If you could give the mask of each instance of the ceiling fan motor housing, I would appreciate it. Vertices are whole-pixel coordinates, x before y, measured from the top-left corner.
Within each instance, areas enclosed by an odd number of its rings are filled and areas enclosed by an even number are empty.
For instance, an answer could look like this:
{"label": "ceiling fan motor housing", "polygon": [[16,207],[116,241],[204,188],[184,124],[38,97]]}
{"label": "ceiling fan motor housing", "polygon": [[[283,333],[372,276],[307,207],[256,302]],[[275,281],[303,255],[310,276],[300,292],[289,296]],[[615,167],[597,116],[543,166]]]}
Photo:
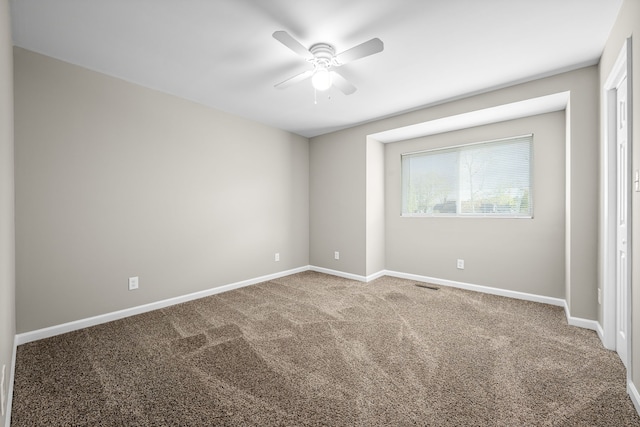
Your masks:
{"label": "ceiling fan motor housing", "polygon": [[333,65],[338,65],[335,61],[335,51],[334,47],[329,44],[325,43],[317,43],[310,47],[309,51],[313,54],[314,58],[307,60],[311,63],[317,68],[325,68],[327,69]]}

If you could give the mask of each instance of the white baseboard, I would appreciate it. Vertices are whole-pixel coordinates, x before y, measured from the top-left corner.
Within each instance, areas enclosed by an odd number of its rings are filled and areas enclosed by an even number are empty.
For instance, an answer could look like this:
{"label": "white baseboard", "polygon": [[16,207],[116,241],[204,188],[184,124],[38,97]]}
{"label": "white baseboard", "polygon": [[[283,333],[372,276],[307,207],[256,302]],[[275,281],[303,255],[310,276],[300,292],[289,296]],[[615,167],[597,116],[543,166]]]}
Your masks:
{"label": "white baseboard", "polygon": [[367,283],[374,280],[386,275],[386,270],[382,270],[376,273],[366,276],[358,275],[354,274],[326,268],[314,266],[309,266],[309,270],[331,275],[345,278]]}
{"label": "white baseboard", "polygon": [[243,281],[160,301],[74,321],[16,335],[16,345],[19,345],[65,333],[170,306],[216,294],[302,272],[309,270],[363,282],[369,282],[385,275],[474,291],[524,300],[549,304],[564,307],[569,324],[597,331],[599,324],[595,321],[570,316],[566,301],[562,299],[460,282],[388,270],[383,270],[368,276],[364,276],[316,266],[304,266],[298,268]]}
{"label": "white baseboard", "polygon": [[343,271],[334,270],[326,268],[314,266],[309,266],[309,270],[322,273],[345,278],[362,282],[367,282],[367,277],[350,273],[342,272]]}
{"label": "white baseboard", "polygon": [[627,391],[633,403],[637,413],[640,414],[640,394],[634,384],[631,380],[627,380]]}
{"label": "white baseboard", "polygon": [[49,327],[16,335],[16,341],[18,345],[58,335],[96,325],[151,311],[209,296],[239,288],[256,284],[309,270],[309,266],[306,266],[297,268],[234,283],[164,300],[100,315]]}
{"label": "white baseboard", "polygon": [[386,270],[382,270],[378,272],[367,276],[366,277],[366,281],[369,282],[377,279],[386,275],[388,275],[387,274]]}
{"label": "white baseboard", "polygon": [[6,427],[10,427],[11,421],[11,413],[13,397],[13,393],[15,373],[17,345],[17,339],[18,338],[14,337],[12,356],[9,377],[7,401],[6,403],[5,424]]}
{"label": "white baseboard", "polygon": [[558,306],[564,306],[564,300],[562,299],[514,291],[474,284],[430,277],[412,274],[386,270],[385,274],[389,276],[401,278],[445,286],[457,288],[506,297],[523,300],[543,303]]}
{"label": "white baseboard", "polygon": [[596,322],[596,331],[600,340],[605,348],[609,350],[615,350],[615,346],[611,347],[612,346],[607,346],[607,343],[605,339],[605,335],[604,330],[600,322]]}
{"label": "white baseboard", "polygon": [[597,324],[596,331],[597,333],[599,338],[604,345],[604,331],[600,323],[598,321]]}
{"label": "white baseboard", "polygon": [[597,321],[579,318],[571,316],[565,299],[544,296],[485,286],[430,277],[387,270],[384,274],[394,277],[402,278],[463,289],[517,299],[548,304],[556,306],[564,307],[568,324],[574,326],[597,331],[599,326]]}
{"label": "white baseboard", "polygon": [[[581,318],[571,316],[569,308],[566,300],[562,300],[564,301],[564,307],[567,320],[569,325],[575,326],[596,331],[600,336],[600,332],[602,329],[597,321]],[[604,347],[604,342],[602,339],[603,335],[601,335],[600,338]]]}
{"label": "white baseboard", "polygon": [[574,317],[570,315],[567,303],[564,299],[545,296],[473,284],[419,275],[388,270],[383,270],[368,276],[363,276],[315,266],[310,266],[310,270],[336,276],[364,282],[369,282],[385,275],[395,277],[451,287],[517,299],[548,304],[561,307],[564,307],[568,324],[574,326],[597,331],[601,327],[597,321]]}

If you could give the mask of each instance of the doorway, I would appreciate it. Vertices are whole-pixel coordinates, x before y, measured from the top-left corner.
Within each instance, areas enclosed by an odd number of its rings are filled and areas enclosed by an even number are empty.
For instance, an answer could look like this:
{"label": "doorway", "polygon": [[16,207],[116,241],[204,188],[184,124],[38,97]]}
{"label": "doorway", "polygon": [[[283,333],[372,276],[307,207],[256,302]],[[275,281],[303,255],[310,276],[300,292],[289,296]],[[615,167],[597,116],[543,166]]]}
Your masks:
{"label": "doorway", "polygon": [[632,177],[631,148],[631,127],[628,121],[631,109],[630,95],[631,75],[629,70],[631,54],[631,38],[625,42],[616,62],[603,87],[604,118],[603,175],[603,232],[602,236],[603,248],[603,257],[602,298],[599,289],[598,300],[602,304],[603,342],[606,347],[617,352],[623,363],[628,367],[631,353],[630,289],[631,283],[631,204]]}
{"label": "doorway", "polygon": [[626,320],[627,316],[628,287],[630,283],[629,246],[629,180],[629,160],[627,110],[627,77],[625,76],[616,89],[616,103],[617,107],[616,118],[617,169],[616,210],[616,225],[617,229],[616,240],[616,350],[624,365],[627,366],[628,333]]}

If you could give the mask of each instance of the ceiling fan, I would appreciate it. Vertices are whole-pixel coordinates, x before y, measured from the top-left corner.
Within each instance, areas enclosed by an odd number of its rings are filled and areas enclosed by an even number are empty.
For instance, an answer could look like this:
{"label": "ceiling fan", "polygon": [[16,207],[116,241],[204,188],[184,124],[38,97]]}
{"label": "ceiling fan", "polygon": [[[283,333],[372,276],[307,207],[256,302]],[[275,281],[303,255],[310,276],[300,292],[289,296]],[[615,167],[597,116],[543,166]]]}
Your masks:
{"label": "ceiling fan", "polygon": [[301,44],[285,31],[277,31],[272,34],[274,38],[313,65],[313,69],[294,76],[275,85],[280,90],[310,78],[313,86],[316,90],[323,91],[335,86],[346,95],[351,95],[357,88],[336,71],[330,69],[334,67],[339,67],[355,60],[381,52],[385,48],[383,43],[379,38],[374,38],[338,54],[336,54],[333,46],[326,43],[316,43],[308,49]]}

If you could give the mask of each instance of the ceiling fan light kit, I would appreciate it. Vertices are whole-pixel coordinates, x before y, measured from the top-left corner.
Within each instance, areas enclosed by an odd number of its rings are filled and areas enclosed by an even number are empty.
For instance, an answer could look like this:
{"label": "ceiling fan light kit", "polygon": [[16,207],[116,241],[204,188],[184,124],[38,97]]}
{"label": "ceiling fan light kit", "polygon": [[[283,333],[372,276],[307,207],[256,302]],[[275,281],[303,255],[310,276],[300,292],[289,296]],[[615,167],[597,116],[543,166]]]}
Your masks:
{"label": "ceiling fan light kit", "polygon": [[318,67],[314,72],[312,79],[312,84],[315,89],[319,91],[324,91],[328,89],[332,86],[332,78],[331,74],[327,68],[323,67]]}
{"label": "ceiling fan light kit", "polygon": [[319,91],[324,91],[329,89],[332,85],[332,77],[329,71],[330,68],[333,64],[335,56],[335,51],[332,46],[324,43],[320,43],[312,46],[309,50],[314,57],[306,60],[315,66],[311,80],[314,88]]}
{"label": "ceiling fan light kit", "polygon": [[317,43],[307,49],[300,43],[285,31],[277,31],[273,33],[273,37],[294,52],[303,58],[313,66],[313,70],[308,70],[275,85],[279,89],[283,89],[292,85],[310,78],[313,88],[319,91],[324,91],[334,86],[347,95],[354,93],[358,89],[331,67],[339,67],[355,60],[381,52],[384,48],[383,42],[377,37],[336,55],[334,47],[326,43]]}

